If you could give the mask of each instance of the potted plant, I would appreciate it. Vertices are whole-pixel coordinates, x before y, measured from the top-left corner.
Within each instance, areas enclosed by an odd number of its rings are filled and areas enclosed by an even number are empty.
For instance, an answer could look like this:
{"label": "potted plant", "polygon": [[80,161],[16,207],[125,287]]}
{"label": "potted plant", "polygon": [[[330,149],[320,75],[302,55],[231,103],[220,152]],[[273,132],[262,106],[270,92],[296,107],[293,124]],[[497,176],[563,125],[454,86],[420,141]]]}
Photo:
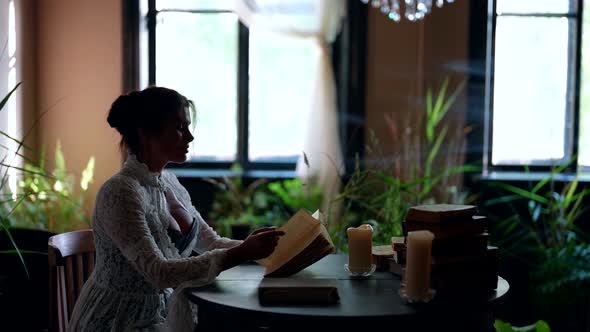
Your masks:
{"label": "potted plant", "polygon": [[55,167],[51,172],[46,169],[46,163],[43,149],[38,163],[28,160],[24,163],[22,179],[18,183],[18,189],[11,195],[19,200],[19,204],[14,206],[7,220],[10,227],[29,228],[35,228],[47,230],[56,233],[66,232],[90,226],[89,216],[84,212],[84,204],[89,184],[93,182],[94,164],[94,157],[91,157],[81,175],[79,182],[76,182],[74,176],[67,171],[66,165],[60,142],[58,140],[55,152]]}
{"label": "potted plant", "polygon": [[[562,182],[555,179],[572,163],[570,162],[552,170],[549,175],[538,181],[528,181],[521,185],[499,182],[490,182],[489,187],[500,190],[498,197],[487,201],[484,206],[493,219],[492,239],[499,248],[505,260],[512,262],[527,274],[527,282],[520,287],[528,287],[529,301],[536,312],[534,319],[543,318],[557,331],[573,331],[587,324],[586,320],[590,274],[590,239],[580,227],[585,218],[582,217],[587,209],[587,201],[590,189],[583,188],[576,175],[572,180]],[[493,211],[509,211],[503,215],[499,215]]]}
{"label": "potted plant", "polygon": [[[10,144],[0,144],[3,154],[0,164],[0,263],[2,267],[0,275],[0,307],[6,315],[5,326],[17,326],[22,330],[42,330],[47,328],[47,321],[43,319],[28,319],[32,316],[46,317],[46,304],[48,300],[47,267],[47,244],[48,238],[58,232],[71,230],[88,223],[88,219],[82,208],[85,192],[92,179],[94,161],[92,157],[80,180],[80,189],[75,189],[77,184],[65,168],[65,163],[59,142],[56,149],[56,167],[52,172],[46,171],[43,152],[36,162],[35,151],[23,143],[24,139],[17,139],[0,130],[0,133]],[[0,102],[0,111],[2,111],[8,100],[20,85],[19,82]],[[9,183],[17,183],[16,189],[10,188]],[[31,297],[39,300],[31,302]],[[18,179],[8,177],[17,175]]]}

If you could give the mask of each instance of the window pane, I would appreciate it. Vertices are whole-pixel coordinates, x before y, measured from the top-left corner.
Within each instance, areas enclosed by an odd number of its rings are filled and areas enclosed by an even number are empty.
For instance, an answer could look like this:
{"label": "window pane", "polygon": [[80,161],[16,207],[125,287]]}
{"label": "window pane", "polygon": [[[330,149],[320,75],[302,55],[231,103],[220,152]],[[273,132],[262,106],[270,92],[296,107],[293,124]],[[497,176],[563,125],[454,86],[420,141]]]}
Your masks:
{"label": "window pane", "polygon": [[302,152],[307,123],[312,103],[310,99],[313,86],[317,60],[316,48],[313,40],[292,38],[266,32],[250,28],[250,99],[249,110],[250,114],[249,125],[249,159],[254,161],[285,160],[295,161]]}
{"label": "window pane", "polygon": [[168,10],[172,9],[187,10],[231,10],[232,6],[232,0],[199,0],[195,1],[181,0],[157,0],[156,7],[157,10]]}
{"label": "window pane", "polygon": [[497,0],[496,5],[496,10],[498,14],[513,13],[525,14],[530,13],[546,13],[561,14],[575,12],[575,0]]}
{"label": "window pane", "polygon": [[495,44],[493,119],[492,164],[533,164],[545,161],[561,159],[565,157],[566,131],[566,93],[568,86],[568,40],[573,29],[566,18],[512,17],[497,17]]}
{"label": "window pane", "polygon": [[195,140],[191,148],[191,157],[210,160],[234,160],[236,156],[237,142],[237,87],[238,31],[238,20],[236,15],[230,13],[216,14],[160,13],[158,17],[156,43],[156,80],[158,85],[176,89],[194,102],[197,109],[196,127],[194,131]]}
{"label": "window pane", "polygon": [[[582,36],[582,46],[581,72],[580,109],[579,144],[579,157],[578,162],[580,166],[590,166],[590,29],[590,11],[584,11],[583,17]],[[585,0],[584,4],[590,6],[590,1]]]}

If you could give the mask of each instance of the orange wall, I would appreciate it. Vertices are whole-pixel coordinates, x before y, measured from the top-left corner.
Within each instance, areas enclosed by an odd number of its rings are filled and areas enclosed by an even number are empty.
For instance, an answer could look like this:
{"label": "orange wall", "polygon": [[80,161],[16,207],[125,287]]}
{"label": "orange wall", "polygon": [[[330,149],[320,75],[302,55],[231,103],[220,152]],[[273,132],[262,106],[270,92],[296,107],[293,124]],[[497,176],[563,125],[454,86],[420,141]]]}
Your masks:
{"label": "orange wall", "polygon": [[[60,140],[68,169],[75,174],[77,181],[90,156],[94,156],[96,163],[94,181],[90,188],[91,201],[88,207],[93,205],[95,193],[102,183],[120,168],[120,155],[118,151],[118,134],[106,124],[106,118],[109,107],[122,90],[122,9],[120,0],[45,0],[37,2],[37,89],[38,93],[37,114],[47,111],[41,121],[38,138],[40,144],[45,145],[48,152],[54,153],[56,141]],[[52,154],[47,156],[53,158]]]}
{"label": "orange wall", "polygon": [[[400,131],[407,131],[406,128],[423,126],[413,122],[412,112],[423,110],[419,103],[424,101],[424,97],[428,88],[437,88],[446,76],[451,76],[453,84],[467,77],[465,73],[449,69],[452,64],[468,65],[469,0],[461,0],[451,4],[446,4],[442,9],[436,8],[423,21],[411,22],[404,18],[398,23],[390,20],[377,9],[369,8],[367,35],[367,61],[366,110],[367,128],[373,129],[380,142],[384,155],[395,156],[403,149],[413,149],[414,146],[398,141],[393,141],[384,120],[385,113],[393,113]],[[455,110],[460,117],[465,108],[465,95],[455,103]],[[368,152],[367,157],[381,157]],[[369,143],[369,129],[365,141]]]}

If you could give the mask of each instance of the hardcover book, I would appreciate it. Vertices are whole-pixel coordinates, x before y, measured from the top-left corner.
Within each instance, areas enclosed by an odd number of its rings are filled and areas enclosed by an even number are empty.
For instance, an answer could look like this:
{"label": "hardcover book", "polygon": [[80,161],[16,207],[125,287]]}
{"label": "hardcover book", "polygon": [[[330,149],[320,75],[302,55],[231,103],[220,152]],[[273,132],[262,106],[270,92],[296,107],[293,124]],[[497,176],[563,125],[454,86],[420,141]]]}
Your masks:
{"label": "hardcover book", "polygon": [[442,223],[442,224],[468,220],[478,212],[477,207],[472,205],[441,204],[432,204],[430,205],[423,205],[411,207],[408,211],[405,218],[406,221],[411,221],[425,223]]}
{"label": "hardcover book", "polygon": [[287,277],[296,273],[316,262],[327,255],[335,252],[335,248],[326,228],[323,223],[323,215],[317,210],[312,216],[306,211],[301,209],[279,228],[285,233],[280,239],[273,253],[268,258],[255,261],[265,267],[265,277]]}
{"label": "hardcover book", "polygon": [[412,231],[427,230],[432,232],[437,238],[466,236],[480,234],[485,232],[487,228],[487,218],[484,216],[475,215],[463,220],[447,224],[441,223],[419,222],[406,220],[402,222],[402,227],[404,235]]}

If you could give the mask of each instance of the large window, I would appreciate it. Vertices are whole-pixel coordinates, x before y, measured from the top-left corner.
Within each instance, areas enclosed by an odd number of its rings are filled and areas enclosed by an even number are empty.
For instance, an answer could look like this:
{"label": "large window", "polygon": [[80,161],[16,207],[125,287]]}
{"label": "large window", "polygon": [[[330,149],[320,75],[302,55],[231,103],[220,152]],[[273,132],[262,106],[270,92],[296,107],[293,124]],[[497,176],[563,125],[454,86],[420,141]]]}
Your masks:
{"label": "large window", "polygon": [[314,41],[270,33],[256,27],[246,28],[226,5],[229,1],[209,0],[178,1],[168,0],[146,0],[141,5],[147,28],[142,39],[144,63],[141,76],[145,78],[143,85],[152,84],[174,88],[195,102],[197,110],[194,132],[195,140],[190,149],[191,167],[217,168],[239,163],[245,169],[293,169],[303,149],[304,137],[311,107],[310,99],[317,56]]}
{"label": "large window", "polygon": [[590,5],[590,1],[572,0],[490,0],[489,4],[490,28],[488,42],[488,88],[487,92],[488,118],[486,134],[486,166],[493,170],[510,169],[525,165],[541,168],[564,163],[577,156],[578,165],[573,165],[572,170],[590,165],[590,52],[590,15],[582,10],[585,3]]}

